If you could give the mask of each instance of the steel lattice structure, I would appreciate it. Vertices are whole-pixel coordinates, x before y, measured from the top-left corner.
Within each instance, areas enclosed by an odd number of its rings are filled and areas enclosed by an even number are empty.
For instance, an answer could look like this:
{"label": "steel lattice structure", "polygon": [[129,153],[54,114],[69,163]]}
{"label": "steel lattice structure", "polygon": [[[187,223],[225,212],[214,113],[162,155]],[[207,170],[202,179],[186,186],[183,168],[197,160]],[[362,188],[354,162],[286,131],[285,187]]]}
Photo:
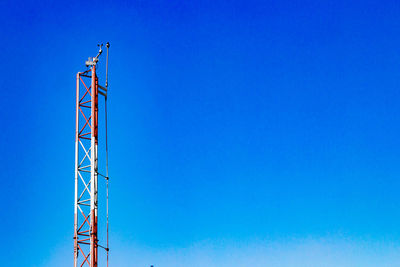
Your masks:
{"label": "steel lattice structure", "polygon": [[[76,131],[75,135],[76,139],[75,144],[75,192],[74,215],[74,267],[80,267],[85,266],[94,267],[98,267],[98,234],[97,230],[98,218],[98,176],[100,175],[98,169],[98,97],[99,93],[107,98],[107,77],[106,80],[106,87],[99,86],[98,79],[96,72],[96,64],[102,51],[100,46],[99,54],[94,59],[90,59],[86,63],[90,68],[86,71],[77,73],[76,80]],[[107,181],[107,246],[106,248],[108,260],[108,166],[107,173],[105,177]],[[108,49],[109,45],[107,42],[107,62],[108,60]]]}

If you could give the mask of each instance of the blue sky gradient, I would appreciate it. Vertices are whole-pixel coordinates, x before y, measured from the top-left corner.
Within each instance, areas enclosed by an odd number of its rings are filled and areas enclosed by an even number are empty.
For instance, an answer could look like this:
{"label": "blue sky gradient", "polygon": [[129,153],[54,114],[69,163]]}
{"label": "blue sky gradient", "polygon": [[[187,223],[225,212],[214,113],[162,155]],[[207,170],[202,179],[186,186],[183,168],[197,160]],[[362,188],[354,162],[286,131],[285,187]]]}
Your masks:
{"label": "blue sky gradient", "polygon": [[[398,266],[400,262],[400,201],[399,197],[400,127],[400,5],[398,1],[207,1],[184,3],[180,1],[132,1],[60,2],[27,0],[1,2],[0,105],[2,128],[0,132],[2,207],[0,218],[1,250],[6,253],[4,266],[60,266],[71,266],[73,261],[74,132],[75,122],[75,74],[85,69],[84,60],[97,54],[96,43],[110,41],[110,90],[109,105],[111,266],[299,266],[346,266]],[[100,242],[104,242],[104,220],[100,224]],[[99,76],[104,78],[104,60],[100,65]],[[105,134],[100,131],[100,143]],[[104,201],[99,210],[104,213]]]}

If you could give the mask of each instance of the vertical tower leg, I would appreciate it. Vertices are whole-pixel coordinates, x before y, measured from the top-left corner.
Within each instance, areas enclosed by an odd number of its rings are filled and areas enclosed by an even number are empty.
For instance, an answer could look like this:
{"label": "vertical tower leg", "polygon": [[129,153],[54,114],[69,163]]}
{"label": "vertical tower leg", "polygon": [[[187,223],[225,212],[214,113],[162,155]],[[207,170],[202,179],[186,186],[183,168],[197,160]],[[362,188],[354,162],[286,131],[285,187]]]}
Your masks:
{"label": "vertical tower leg", "polygon": [[92,92],[92,107],[91,111],[92,115],[92,124],[91,147],[92,147],[91,154],[92,161],[91,168],[91,227],[90,251],[91,257],[91,267],[97,267],[97,262],[98,256],[97,252],[98,248],[97,243],[98,242],[97,235],[97,223],[98,201],[97,193],[98,191],[98,178],[97,171],[98,160],[97,162],[98,155],[97,155],[98,137],[98,92],[96,74],[96,66],[93,66],[92,69],[91,84]]}
{"label": "vertical tower leg", "polygon": [[78,230],[78,174],[78,163],[79,165],[78,159],[79,143],[78,145],[79,139],[79,96],[80,98],[79,91],[79,74],[78,72],[76,79],[76,124],[75,145],[75,188],[74,209],[74,267],[77,267],[78,261],[78,238],[77,234]]}

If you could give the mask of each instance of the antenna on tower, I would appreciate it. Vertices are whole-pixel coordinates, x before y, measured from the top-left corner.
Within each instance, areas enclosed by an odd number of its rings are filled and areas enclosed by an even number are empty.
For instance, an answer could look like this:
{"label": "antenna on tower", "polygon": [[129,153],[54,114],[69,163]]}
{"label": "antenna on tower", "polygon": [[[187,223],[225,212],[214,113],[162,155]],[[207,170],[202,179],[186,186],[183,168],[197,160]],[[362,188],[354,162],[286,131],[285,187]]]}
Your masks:
{"label": "antenna on tower", "polygon": [[94,57],[89,57],[87,61],[85,62],[87,67],[89,66],[93,66],[96,65],[99,60],[99,56],[101,55],[103,51],[102,48],[103,44],[102,43],[97,45],[99,48],[98,54]]}
{"label": "antenna on tower", "polygon": [[106,44],[107,51],[106,60],[106,77],[105,86],[107,90],[108,88],[108,63],[109,53],[109,49],[110,45],[108,41]]}

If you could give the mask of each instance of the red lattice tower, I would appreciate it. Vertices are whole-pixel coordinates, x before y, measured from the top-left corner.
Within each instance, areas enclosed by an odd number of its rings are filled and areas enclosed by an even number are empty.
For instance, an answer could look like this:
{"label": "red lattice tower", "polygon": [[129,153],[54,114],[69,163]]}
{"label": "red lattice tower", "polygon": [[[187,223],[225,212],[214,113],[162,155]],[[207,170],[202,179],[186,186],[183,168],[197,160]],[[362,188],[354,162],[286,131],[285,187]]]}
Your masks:
{"label": "red lattice tower", "polygon": [[[96,74],[96,66],[102,51],[102,45],[100,45],[100,49],[97,56],[86,61],[87,71],[77,73],[76,80],[76,131],[75,154],[75,179],[74,228],[74,267],[80,267],[85,266],[94,267],[98,267],[98,246],[104,248],[107,252],[107,267],[108,265],[108,253],[109,249],[108,242],[108,169],[107,128],[106,131],[106,175],[99,174],[98,163],[98,102],[99,94],[107,98],[108,80],[107,82],[108,67],[106,67],[106,87],[99,85],[98,78]],[[106,178],[107,188],[107,243],[106,247],[98,245],[98,175]],[[109,43],[107,43],[107,61],[106,66],[108,65],[108,53]],[[106,129],[107,127],[107,118],[106,120]]]}

